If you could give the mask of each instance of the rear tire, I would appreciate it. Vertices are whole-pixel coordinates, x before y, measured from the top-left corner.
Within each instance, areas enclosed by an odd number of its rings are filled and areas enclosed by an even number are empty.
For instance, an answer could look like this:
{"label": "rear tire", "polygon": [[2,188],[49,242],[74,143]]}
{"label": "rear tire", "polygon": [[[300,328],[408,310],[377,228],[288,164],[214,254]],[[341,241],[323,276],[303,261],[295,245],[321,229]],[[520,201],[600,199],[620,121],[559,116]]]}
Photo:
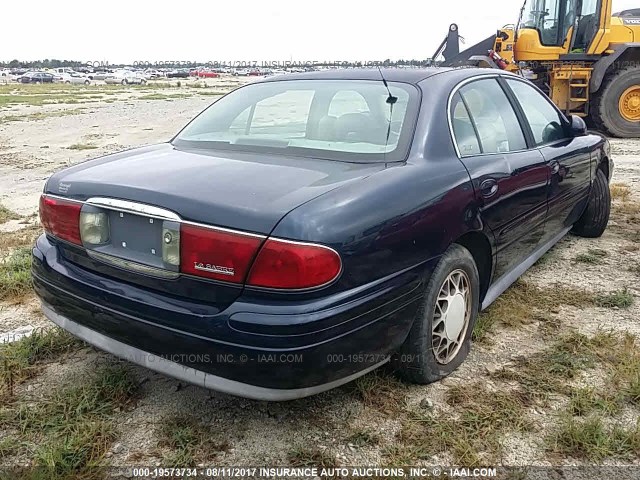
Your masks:
{"label": "rear tire", "polygon": [[[454,243],[445,253],[427,281],[422,301],[407,339],[394,357],[392,365],[399,375],[412,382],[423,384],[435,382],[447,376],[460,366],[470,352],[471,338],[479,310],[480,283],[478,271],[471,253],[463,246]],[[451,286],[457,283],[449,281],[457,275],[459,279],[458,284],[463,285],[466,280],[467,296],[458,297],[460,290]],[[458,315],[463,304],[464,312],[462,321]],[[450,337],[459,340],[451,342]]]}
{"label": "rear tire", "polygon": [[596,238],[601,236],[604,232],[608,224],[610,214],[611,202],[609,184],[607,178],[602,170],[598,169],[590,193],[587,206],[585,210],[580,218],[573,227],[572,232],[580,236],[588,238]]}
{"label": "rear tire", "polygon": [[609,73],[599,91],[594,98],[591,109],[593,122],[598,130],[603,131],[615,137],[628,138],[640,138],[640,115],[640,107],[637,102],[640,94],[640,68],[632,66]]}
{"label": "rear tire", "polygon": [[127,85],[128,83],[126,79],[123,79],[121,82],[122,85]]}

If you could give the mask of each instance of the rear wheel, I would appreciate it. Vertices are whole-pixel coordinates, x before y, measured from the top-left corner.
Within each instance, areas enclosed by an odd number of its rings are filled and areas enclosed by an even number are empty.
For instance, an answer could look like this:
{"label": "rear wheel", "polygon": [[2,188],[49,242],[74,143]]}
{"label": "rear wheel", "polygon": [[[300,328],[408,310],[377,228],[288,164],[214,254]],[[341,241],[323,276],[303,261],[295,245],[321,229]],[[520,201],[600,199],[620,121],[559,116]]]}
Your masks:
{"label": "rear wheel", "polygon": [[86,85],[90,85],[90,80],[85,80],[84,84]]}
{"label": "rear wheel", "polygon": [[596,238],[601,236],[607,227],[610,214],[611,200],[608,180],[603,171],[599,169],[596,174],[591,190],[586,209],[578,221],[574,226],[572,232],[580,236],[590,238]]}
{"label": "rear wheel", "polygon": [[122,85],[127,85],[127,83],[128,83],[126,79],[123,79],[121,82]]}
{"label": "rear wheel", "polygon": [[615,137],[632,138],[640,137],[640,68],[634,66],[612,72],[608,76],[594,100],[592,111],[593,120],[597,127]]}
{"label": "rear wheel", "polygon": [[428,280],[423,299],[408,337],[394,358],[394,367],[400,375],[411,381],[418,383],[429,383],[442,379],[454,371],[466,358],[470,350],[471,336],[479,310],[479,274],[474,260],[470,252],[463,246],[454,244],[445,253]]}

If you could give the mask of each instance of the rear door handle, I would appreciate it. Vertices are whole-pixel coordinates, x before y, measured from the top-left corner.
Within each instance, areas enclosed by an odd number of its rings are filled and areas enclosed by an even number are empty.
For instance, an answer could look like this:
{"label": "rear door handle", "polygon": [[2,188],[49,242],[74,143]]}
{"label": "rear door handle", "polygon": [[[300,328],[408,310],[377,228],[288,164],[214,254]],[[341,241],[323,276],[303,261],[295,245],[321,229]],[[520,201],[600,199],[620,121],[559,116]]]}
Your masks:
{"label": "rear door handle", "polygon": [[496,179],[487,179],[482,182],[480,186],[480,190],[483,197],[487,198],[492,196],[496,194],[498,190],[498,185]]}

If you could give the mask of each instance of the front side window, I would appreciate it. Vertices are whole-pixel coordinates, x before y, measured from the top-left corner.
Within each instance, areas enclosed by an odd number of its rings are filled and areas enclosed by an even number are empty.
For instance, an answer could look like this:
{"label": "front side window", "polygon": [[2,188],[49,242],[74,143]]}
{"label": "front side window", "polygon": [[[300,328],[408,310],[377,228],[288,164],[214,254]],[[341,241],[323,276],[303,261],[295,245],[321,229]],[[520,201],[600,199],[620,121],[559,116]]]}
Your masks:
{"label": "front side window", "polygon": [[[310,156],[335,160],[375,162],[404,160],[410,144],[419,105],[419,94],[416,88],[408,84],[388,82],[388,90],[381,81],[343,80],[283,80],[252,84],[232,92],[212,105],[180,132],[173,142],[176,147],[237,150],[260,153],[264,152]],[[394,100],[389,102],[389,91]]]}
{"label": "front side window", "polygon": [[541,145],[549,143],[565,138],[566,136],[563,119],[556,109],[544,95],[531,86],[521,81],[507,79],[507,83],[514,93],[523,110],[532,131],[534,139],[537,145]]}
{"label": "front side window", "polygon": [[[504,153],[527,149],[526,141],[521,126],[508,98],[497,80],[492,78],[476,81],[462,87],[459,91],[460,96],[463,100],[468,111],[468,115],[478,137],[481,153],[486,154]],[[468,126],[463,127],[464,119],[461,107],[457,105],[458,113],[454,110],[453,124],[455,128],[457,122],[459,130],[464,128],[464,138],[471,136]],[[470,149],[474,148],[472,144],[468,144]],[[465,153],[461,150],[461,154]]]}

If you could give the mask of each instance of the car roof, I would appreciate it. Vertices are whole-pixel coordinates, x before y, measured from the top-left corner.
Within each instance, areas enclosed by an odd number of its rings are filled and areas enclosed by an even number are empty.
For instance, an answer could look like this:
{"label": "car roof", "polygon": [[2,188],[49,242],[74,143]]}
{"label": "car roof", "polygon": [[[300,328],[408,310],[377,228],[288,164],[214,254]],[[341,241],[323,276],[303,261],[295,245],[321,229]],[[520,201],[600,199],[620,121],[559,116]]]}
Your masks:
{"label": "car roof", "polygon": [[[462,70],[459,68],[432,67],[419,69],[407,68],[355,68],[333,69],[318,71],[295,73],[291,73],[284,75],[265,78],[259,82],[269,82],[285,80],[380,80],[382,74],[387,81],[416,84],[432,76],[443,73]],[[465,68],[469,77],[482,73],[486,73],[488,69],[469,68]]]}

